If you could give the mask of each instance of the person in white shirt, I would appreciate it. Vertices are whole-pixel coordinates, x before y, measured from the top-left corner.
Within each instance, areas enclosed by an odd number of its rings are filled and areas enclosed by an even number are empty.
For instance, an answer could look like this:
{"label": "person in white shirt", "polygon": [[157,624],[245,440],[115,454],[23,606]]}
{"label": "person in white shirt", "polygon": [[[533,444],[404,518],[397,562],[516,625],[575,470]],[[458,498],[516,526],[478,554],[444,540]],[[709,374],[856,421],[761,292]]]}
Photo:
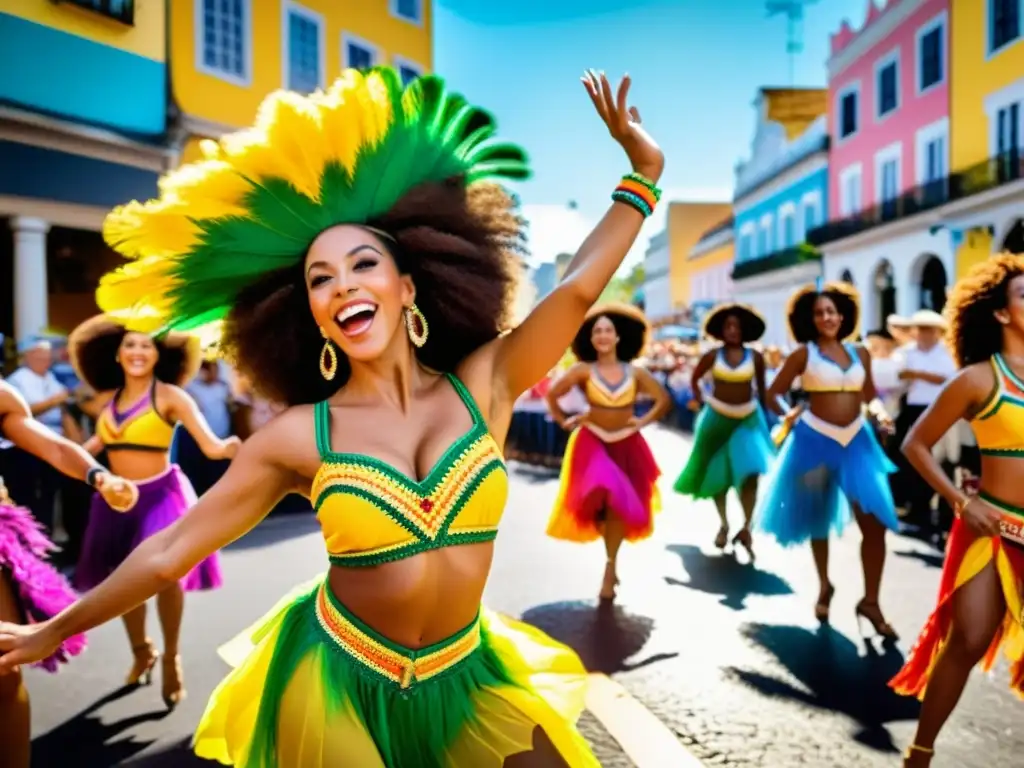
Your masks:
{"label": "person in white shirt", "polygon": [[[909,319],[914,329],[915,343],[902,349],[903,363],[899,378],[907,384],[905,403],[896,421],[897,444],[901,444],[915,422],[936,399],[946,381],[954,376],[957,369],[952,355],[941,340],[947,325],[942,316],[932,310],[919,310]],[[935,492],[904,459],[899,465],[904,498],[908,509],[908,520],[925,528],[932,528],[931,502]],[[958,433],[953,432],[951,437],[956,438]]]}
{"label": "person in white shirt", "polygon": [[[16,389],[29,406],[32,417],[59,436],[65,436],[63,425],[64,412],[62,407],[69,397],[67,389],[63,387],[51,371],[53,356],[50,342],[36,335],[23,340],[18,347],[23,363],[7,378],[7,382]],[[5,449],[3,467],[6,485],[11,496],[31,511],[50,537],[54,537],[55,506],[59,493],[64,484],[63,476],[49,464],[14,446]]]}

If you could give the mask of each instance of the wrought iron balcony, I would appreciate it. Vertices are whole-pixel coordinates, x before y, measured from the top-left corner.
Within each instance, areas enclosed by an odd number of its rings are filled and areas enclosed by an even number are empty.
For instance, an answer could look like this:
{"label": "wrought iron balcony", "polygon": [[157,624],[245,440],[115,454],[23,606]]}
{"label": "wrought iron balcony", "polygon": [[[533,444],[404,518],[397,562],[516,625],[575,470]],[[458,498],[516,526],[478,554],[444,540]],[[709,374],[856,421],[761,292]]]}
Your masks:
{"label": "wrought iron balcony", "polygon": [[808,262],[820,262],[821,254],[815,249],[807,244],[803,244],[774,252],[766,256],[742,262],[735,265],[731,276],[734,281]]}
{"label": "wrought iron balcony", "polygon": [[816,246],[848,237],[897,220],[935,209],[949,202],[966,198],[1024,178],[1024,158],[1018,150],[991,157],[980,163],[962,170],[948,177],[908,189],[896,198],[878,203],[851,216],[832,220],[808,232],[807,241]]}

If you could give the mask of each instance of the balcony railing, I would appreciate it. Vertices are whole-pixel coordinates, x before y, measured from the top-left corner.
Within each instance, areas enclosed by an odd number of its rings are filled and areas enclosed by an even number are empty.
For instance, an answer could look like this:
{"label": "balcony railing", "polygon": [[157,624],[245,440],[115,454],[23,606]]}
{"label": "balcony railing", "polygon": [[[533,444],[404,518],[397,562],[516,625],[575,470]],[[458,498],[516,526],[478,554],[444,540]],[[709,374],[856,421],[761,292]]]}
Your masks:
{"label": "balcony railing", "polygon": [[1024,159],[1019,152],[1015,151],[996,156],[942,179],[908,189],[897,197],[877,204],[845,218],[832,220],[808,232],[807,239],[810,244],[817,246],[851,236],[897,220],[935,209],[949,202],[969,197],[1024,178]]}
{"label": "balcony railing", "polygon": [[735,265],[732,274],[732,280],[738,280],[804,263],[820,261],[822,256],[812,247],[806,244],[796,246],[777,251],[767,256],[745,261]]}

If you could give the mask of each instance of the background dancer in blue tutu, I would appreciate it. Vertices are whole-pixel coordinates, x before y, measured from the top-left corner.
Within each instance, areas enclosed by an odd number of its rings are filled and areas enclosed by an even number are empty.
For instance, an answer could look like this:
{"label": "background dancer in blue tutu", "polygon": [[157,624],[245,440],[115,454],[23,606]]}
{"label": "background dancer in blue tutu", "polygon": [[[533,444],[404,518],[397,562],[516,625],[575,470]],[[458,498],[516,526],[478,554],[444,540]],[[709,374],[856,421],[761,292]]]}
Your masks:
{"label": "background dancer in blue tutu", "polygon": [[865,587],[864,597],[856,606],[857,617],[868,620],[880,636],[893,641],[898,638],[879,607],[879,594],[886,551],[885,528],[896,529],[898,522],[887,478],[895,470],[863,417],[863,405],[886,432],[893,424],[877,395],[871,376],[869,358],[864,348],[845,342],[857,328],[859,305],[857,292],[847,284],[827,283],[821,287],[811,285],[799,290],[790,298],[788,320],[791,334],[801,346],[789,357],[768,391],[767,404],[781,414],[780,396],[786,394],[795,378],[799,375],[810,402],[785,416],[792,426],[756,511],[759,527],[775,536],[784,547],[810,541],[821,586],[815,612],[819,621],[827,621],[834,588],[828,578],[829,534],[841,532],[853,514],[863,534],[861,553]]}
{"label": "background dancer in blue tutu", "polygon": [[[756,502],[758,477],[767,472],[775,453],[764,412],[765,386],[765,365],[761,353],[746,346],[761,338],[765,330],[765,321],[753,308],[731,302],[720,306],[707,315],[703,334],[722,343],[702,357],[692,374],[693,406],[699,411],[694,430],[694,443],[689,458],[674,487],[677,492],[699,499],[713,498],[722,524],[714,542],[722,550],[728,545],[729,527],[726,504],[728,489],[733,488],[738,493],[744,512],[744,525],[732,542],[744,546],[752,562],[754,556],[750,525]],[[704,398],[700,382],[710,371],[713,381],[713,392]]]}

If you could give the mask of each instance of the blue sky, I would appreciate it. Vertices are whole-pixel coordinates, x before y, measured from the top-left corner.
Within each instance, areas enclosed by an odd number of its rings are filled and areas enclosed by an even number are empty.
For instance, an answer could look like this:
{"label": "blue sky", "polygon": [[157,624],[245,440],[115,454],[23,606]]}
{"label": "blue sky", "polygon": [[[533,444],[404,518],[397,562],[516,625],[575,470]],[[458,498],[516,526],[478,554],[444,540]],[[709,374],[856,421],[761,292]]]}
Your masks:
{"label": "blue sky", "polygon": [[[640,110],[646,126],[665,151],[667,162],[662,184],[668,200],[725,200],[731,196],[735,163],[749,153],[755,118],[752,102],[759,86],[790,86],[789,58],[786,52],[787,22],[784,16],[768,17],[762,0],[435,0],[435,69],[469,98],[497,114],[501,136],[526,146],[534,167],[534,178],[518,188],[529,220],[535,262],[553,257],[558,250],[573,250],[608,205],[608,196],[621,174],[628,171],[624,156],[602,127],[578,79],[585,67],[603,69],[616,78],[628,71],[634,81],[630,99]],[[795,66],[795,85],[824,86],[830,36],[846,18],[857,28],[862,23],[869,0],[818,0],[805,6],[804,49]],[[647,238],[663,226],[664,218],[654,215],[628,261],[641,257]],[[565,209],[571,199],[579,204],[575,213]]]}

